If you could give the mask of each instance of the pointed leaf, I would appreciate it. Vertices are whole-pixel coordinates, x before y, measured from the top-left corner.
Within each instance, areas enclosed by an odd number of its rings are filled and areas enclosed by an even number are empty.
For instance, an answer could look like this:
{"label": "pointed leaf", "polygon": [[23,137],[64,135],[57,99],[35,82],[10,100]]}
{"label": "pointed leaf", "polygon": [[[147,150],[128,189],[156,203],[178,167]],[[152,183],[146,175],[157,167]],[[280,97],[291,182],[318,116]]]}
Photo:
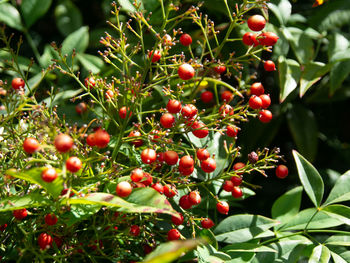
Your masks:
{"label": "pointed leaf", "polygon": [[269,247],[260,245],[261,244],[243,243],[238,243],[230,245],[224,247],[222,250],[227,253],[232,252],[252,252],[256,253],[261,252],[270,252],[277,253],[277,251]]}
{"label": "pointed leaf", "polygon": [[341,88],[344,81],[349,75],[350,73],[350,61],[344,61],[336,63],[335,63],[331,69],[330,76],[330,94],[333,95],[335,91]]}
{"label": "pointed leaf", "polygon": [[325,75],[330,70],[332,65],[331,64],[327,64],[327,65],[321,62],[318,62],[312,61],[305,65],[305,66],[302,73],[300,81],[300,97],[302,97],[311,86],[321,79],[321,77]]}
{"label": "pointed leaf", "polygon": [[[282,222],[284,222],[294,216],[298,213],[300,209],[301,197],[303,189],[301,186],[300,186],[291,190],[284,194],[275,201],[272,207],[271,214],[272,214],[272,218],[278,220]],[[278,225],[277,228],[278,230]]]}
{"label": "pointed leaf", "polygon": [[331,250],[331,254],[333,261],[334,259],[334,263],[348,263],[350,262],[345,259],[347,258],[344,258],[338,254],[332,251]]}
{"label": "pointed leaf", "polygon": [[308,262],[311,263],[328,263],[330,258],[330,253],[329,249],[325,246],[321,244],[320,244],[313,249],[312,254]]}
{"label": "pointed leaf", "polygon": [[1,199],[0,202],[0,212],[10,211],[23,208],[37,207],[44,206],[51,204],[49,200],[39,193],[30,193],[23,196],[13,196]]}
{"label": "pointed leaf", "polygon": [[60,170],[56,169],[57,172],[59,176],[53,181],[49,183],[42,180],[41,175],[42,171],[46,169],[45,167],[40,167],[42,168],[33,168],[29,170],[23,171],[17,171],[13,169],[6,171],[6,174],[11,175],[11,176],[25,180],[31,183],[39,185],[43,187],[49,194],[55,198],[56,198],[60,195],[62,190],[63,190],[63,179],[60,175]]}
{"label": "pointed leaf", "polygon": [[2,2],[1,4],[0,2],[0,21],[11,27],[21,31],[23,30],[23,26],[22,26],[20,14],[16,8],[10,4]]}
{"label": "pointed leaf", "polygon": [[279,222],[266,217],[255,215],[245,215],[237,215],[231,216],[225,219],[218,224],[214,231],[216,238],[219,242],[234,243],[244,242],[252,239],[258,236],[266,231],[270,228],[274,226],[279,224]]}
{"label": "pointed leaf", "polygon": [[58,29],[61,33],[62,35],[66,36],[79,29],[83,24],[83,20],[82,15],[79,9],[69,0],[64,0],[66,1],[60,1],[58,5],[56,7],[54,12],[56,21],[56,24]]}
{"label": "pointed leaf", "polygon": [[124,199],[114,195],[106,193],[93,193],[89,194],[82,198],[72,198],[68,201],[73,204],[91,204],[107,206],[112,207],[119,207],[118,211],[130,213],[164,213],[172,215],[176,215],[177,213],[171,206],[167,199],[162,195],[152,188],[138,188],[133,190],[130,196],[126,199]]}
{"label": "pointed leaf", "polygon": [[84,26],[70,34],[63,42],[62,45],[62,53],[63,55],[67,54],[69,58],[72,54],[74,48],[77,53],[84,53],[84,52],[88,46],[89,39],[88,28],[87,26]]}
{"label": "pointed leaf", "polygon": [[350,233],[349,231],[349,235],[334,235],[328,238],[324,243],[326,245],[331,246],[329,245],[338,246],[350,246]]}
{"label": "pointed leaf", "polygon": [[280,101],[282,102],[287,98],[290,93],[294,91],[297,86],[300,79],[301,73],[300,66],[298,62],[294,60],[290,59],[286,59],[284,56],[280,56],[278,59],[279,83],[280,81]]}
{"label": "pointed leaf", "polygon": [[338,203],[350,200],[350,171],[348,171],[339,177],[331,191],[327,199],[323,205],[324,206],[335,203]]}
{"label": "pointed leaf", "polygon": [[102,59],[96,56],[91,55],[87,54],[77,54],[77,57],[81,63],[84,67],[86,69],[94,74],[96,74],[100,72],[102,67],[103,67],[104,63]]}
{"label": "pointed leaf", "polygon": [[22,0],[21,6],[21,10],[23,15],[24,20],[28,28],[32,26],[36,21],[46,13],[51,5],[52,1],[53,0],[44,0],[46,1],[38,0]]}
{"label": "pointed leaf", "polygon": [[330,63],[334,63],[342,61],[350,60],[350,48],[348,48],[348,49],[336,52],[332,57],[330,60]]}
{"label": "pointed leaf", "polygon": [[316,207],[319,207],[322,200],[324,189],[324,184],[322,179],[320,175],[317,170],[313,167],[311,163],[307,161],[304,157],[300,155],[297,151],[293,150],[293,154],[296,164],[298,172],[299,177],[304,188],[309,197],[313,203]]}
{"label": "pointed leaf", "polygon": [[350,208],[346,206],[342,205],[338,205],[336,204],[334,205],[330,205],[322,209],[322,211],[326,213],[333,218],[337,219],[345,224],[350,225]]}

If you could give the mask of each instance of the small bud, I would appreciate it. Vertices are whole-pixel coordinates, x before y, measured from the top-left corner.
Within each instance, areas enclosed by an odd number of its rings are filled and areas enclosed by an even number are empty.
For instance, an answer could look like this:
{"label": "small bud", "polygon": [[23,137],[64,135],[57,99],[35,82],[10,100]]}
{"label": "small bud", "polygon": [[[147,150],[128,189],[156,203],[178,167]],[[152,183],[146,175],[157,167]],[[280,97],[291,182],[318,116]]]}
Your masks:
{"label": "small bud", "polygon": [[252,151],[254,152],[249,153],[248,155],[248,159],[250,163],[255,164],[258,160],[259,158],[256,152]]}

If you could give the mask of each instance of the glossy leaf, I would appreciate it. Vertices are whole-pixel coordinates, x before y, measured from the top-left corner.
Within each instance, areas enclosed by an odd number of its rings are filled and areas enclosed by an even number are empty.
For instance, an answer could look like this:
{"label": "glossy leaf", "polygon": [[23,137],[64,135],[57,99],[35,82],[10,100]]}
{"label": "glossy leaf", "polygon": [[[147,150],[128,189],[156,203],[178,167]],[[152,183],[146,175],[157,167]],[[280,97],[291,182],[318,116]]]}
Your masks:
{"label": "glossy leaf", "polygon": [[118,211],[130,213],[164,213],[172,215],[176,215],[177,213],[171,206],[166,197],[160,194],[152,188],[138,188],[133,190],[131,195],[126,199],[124,199],[114,195],[106,193],[93,193],[89,194],[82,198],[72,198],[68,201],[73,204],[86,204],[101,205],[111,207],[119,207]]}
{"label": "glossy leaf", "polygon": [[197,238],[200,238],[205,241],[209,244],[213,246],[216,249],[218,249],[218,243],[213,232],[209,229],[201,229],[197,234]]}
{"label": "glossy leaf", "polygon": [[319,207],[323,197],[324,188],[324,184],[322,179],[320,175],[317,170],[313,167],[311,163],[307,161],[304,157],[300,155],[297,151],[293,150],[293,154],[296,164],[300,180],[306,192],[311,200],[315,206],[315,207]]}
{"label": "glossy leaf", "polygon": [[292,230],[301,230],[306,228],[309,229],[323,229],[338,226],[344,223],[339,220],[340,219],[333,218],[329,215],[321,210],[320,212],[315,208],[310,208],[301,211],[295,216],[289,220],[279,227],[279,231]]}
{"label": "glossy leaf", "polygon": [[69,58],[72,54],[74,48],[77,53],[83,53],[86,49],[88,45],[89,40],[88,27],[84,26],[70,34],[63,42],[62,45],[62,53],[63,55],[68,54]]}
{"label": "glossy leaf", "polygon": [[[300,208],[301,201],[301,197],[303,189],[301,186],[300,186],[291,190],[284,194],[275,201],[272,207],[271,214],[272,214],[272,218],[278,220],[282,222],[286,222],[289,219],[294,216],[299,212]],[[279,226],[275,227],[278,229]]]}
{"label": "glossy leaf", "polygon": [[348,49],[336,52],[332,57],[330,60],[330,63],[334,63],[343,61],[350,60],[350,50],[348,47]]}
{"label": "glossy leaf", "polygon": [[60,2],[56,7],[54,12],[56,21],[56,24],[59,31],[65,36],[66,36],[72,33],[80,28],[83,24],[82,14],[81,13],[79,9],[69,0],[64,0],[66,1],[60,1]]}
{"label": "glossy leaf", "polygon": [[296,57],[299,63],[302,65],[308,64],[312,59],[314,55],[314,45],[312,39],[308,36],[306,32],[298,28],[294,27],[288,27],[283,30],[284,35],[288,39]]}
{"label": "glossy leaf", "polygon": [[336,63],[335,63],[331,69],[330,76],[330,95],[333,95],[336,90],[340,89],[345,79],[349,76],[350,72],[350,61],[344,61]]}
{"label": "glossy leaf", "polygon": [[214,231],[216,238],[219,242],[232,243],[238,243],[247,241],[252,239],[258,236],[266,231],[270,228],[279,224],[279,222],[266,217],[261,216],[257,215],[247,215],[237,215],[231,216],[225,219],[218,224]]}
{"label": "glossy leaf", "polygon": [[[122,10],[129,12],[135,12],[136,10],[136,9],[132,3],[134,2],[130,0],[118,0],[118,2],[122,8]],[[142,4],[141,9],[143,9],[143,2],[141,1],[137,2]]]}
{"label": "glossy leaf", "polygon": [[85,205],[77,204],[71,204],[70,209],[70,211],[65,213],[60,216],[60,219],[64,222],[67,227],[69,227],[94,215],[100,210],[102,206],[100,205],[89,205],[83,204]]}
{"label": "glossy leaf", "polygon": [[39,193],[29,193],[29,194],[22,196],[13,196],[1,199],[0,202],[0,212],[10,211],[23,208],[46,206],[50,204],[49,200]]}
{"label": "glossy leaf", "polygon": [[280,0],[282,1],[277,1],[279,2],[275,4],[270,2],[266,5],[268,5],[268,7],[276,17],[281,25],[283,25],[287,24],[288,20],[291,15],[292,7],[291,3],[287,0]]}
{"label": "glossy leaf", "polygon": [[52,1],[53,0],[44,0],[46,1],[38,0],[22,0],[21,7],[22,14],[25,22],[28,28],[32,26],[35,22],[47,12],[51,5]]}
{"label": "glossy leaf", "polygon": [[226,246],[222,249],[222,250],[227,253],[230,252],[242,252],[240,253],[252,252],[256,253],[261,252],[270,252],[277,253],[277,251],[269,247],[260,245],[261,244],[243,243],[236,243],[238,244],[234,244]]}
{"label": "glossy leaf", "polygon": [[335,205],[331,205],[324,207],[322,211],[323,211],[329,215],[331,217],[337,219],[345,224],[350,225],[350,208],[348,207],[347,206],[334,204]]}
{"label": "glossy leaf", "polygon": [[350,259],[350,254],[349,252],[349,257],[347,258],[343,256],[345,255],[340,255],[332,251],[331,250],[331,254],[333,261],[334,259],[334,263],[348,263]]}
{"label": "glossy leaf", "polygon": [[313,250],[310,258],[308,262],[311,263],[328,263],[330,258],[330,253],[329,249],[325,246],[321,244],[317,246],[313,249]]}
{"label": "glossy leaf", "polygon": [[13,177],[22,179],[34,184],[36,184],[42,186],[49,194],[55,198],[56,198],[60,195],[62,190],[63,190],[63,179],[60,175],[60,170],[56,169],[57,172],[59,176],[53,181],[49,183],[42,180],[41,175],[42,171],[47,168],[43,167],[40,167],[42,168],[33,168],[29,170],[23,171],[17,171],[13,169],[7,170],[6,174],[13,176]]}
{"label": "glossy leaf", "polygon": [[20,14],[17,9],[13,6],[11,4],[2,2],[1,4],[0,2],[0,22],[4,22],[7,25],[18,30],[22,31],[23,29],[21,18]]}
{"label": "glossy leaf", "polygon": [[185,252],[192,250],[199,244],[199,240],[186,240],[184,241],[173,241],[161,244],[152,252],[148,255],[146,257],[143,262],[146,263],[168,263],[172,262],[178,258]]}
{"label": "glossy leaf", "polygon": [[331,64],[325,64],[321,62],[318,62],[312,61],[305,65],[301,75],[300,84],[300,97],[304,96],[304,95],[310,87],[311,87],[325,75],[331,68]]}
{"label": "glossy leaf", "polygon": [[328,47],[328,57],[330,61],[331,59],[337,52],[345,50],[350,46],[350,43],[348,39],[342,34],[338,32],[336,32],[328,38],[330,38],[330,41]]}
{"label": "glossy leaf", "polygon": [[325,245],[330,246],[350,246],[350,233],[349,231],[349,235],[334,235],[328,238],[324,243]]}
{"label": "glossy leaf", "polygon": [[100,58],[99,57],[87,54],[77,54],[77,57],[81,63],[84,67],[86,69],[94,74],[96,74],[100,72],[104,64],[103,60]]}
{"label": "glossy leaf", "polygon": [[330,204],[342,202],[350,200],[350,171],[347,171],[347,172],[340,176],[336,182],[329,195],[327,199],[324,203],[323,206],[329,205]]}
{"label": "glossy leaf", "polygon": [[231,257],[225,253],[220,251],[218,251],[212,246],[208,244],[209,245],[205,245],[199,246],[195,252],[196,253],[198,258],[198,262],[226,262],[231,259]]}
{"label": "glossy leaf", "polygon": [[287,98],[289,94],[293,92],[296,88],[300,79],[301,73],[300,66],[298,62],[294,60],[290,59],[286,59],[285,57],[281,56],[278,59],[279,82],[280,84],[280,101],[282,102]]}

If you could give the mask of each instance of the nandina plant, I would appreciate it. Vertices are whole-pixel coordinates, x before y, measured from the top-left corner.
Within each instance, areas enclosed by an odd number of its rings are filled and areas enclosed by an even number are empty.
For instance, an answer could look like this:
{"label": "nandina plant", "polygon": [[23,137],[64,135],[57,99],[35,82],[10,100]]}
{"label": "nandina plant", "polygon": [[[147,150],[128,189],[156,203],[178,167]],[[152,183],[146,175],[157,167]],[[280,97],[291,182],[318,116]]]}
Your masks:
{"label": "nandina plant", "polygon": [[[260,62],[267,72],[275,70],[274,61],[259,59],[262,52],[270,52],[278,37],[264,29],[268,22],[264,16],[267,7],[264,1],[244,2],[232,6],[223,0],[229,19],[227,28],[219,30],[214,21],[200,11],[200,6],[185,7],[174,1],[161,1],[161,22],[154,22],[152,14],[143,9],[140,3],[134,2],[135,12],[130,13],[130,19],[126,24],[120,21],[120,8],[113,3],[114,22],[107,22],[115,33],[107,34],[99,41],[106,47],[100,54],[109,68],[99,75],[91,74],[84,76],[77,69],[76,58],[80,52],[73,52],[68,57],[56,43],[52,45],[56,52],[53,65],[43,71],[43,79],[48,72],[53,72],[61,78],[71,78],[76,84],[76,91],[71,99],[77,104],[76,111],[84,122],[83,126],[73,123],[69,115],[59,116],[60,105],[54,103],[57,98],[68,96],[52,90],[47,98],[27,80],[31,65],[25,70],[19,67],[11,43],[2,30],[2,40],[13,59],[7,63],[7,69],[16,72],[16,78],[2,83],[2,149],[1,168],[3,173],[0,210],[4,215],[1,219],[6,226],[2,240],[5,245],[2,251],[5,260],[35,258],[42,261],[107,260],[114,262],[142,261],[146,255],[166,241],[193,239],[180,243],[172,242],[169,250],[180,247],[173,256],[178,257],[185,251],[198,247],[195,253],[188,253],[183,260],[217,260],[218,243],[233,239],[229,231],[222,230],[226,218],[232,220],[232,205],[252,195],[259,186],[254,184],[254,176],[267,176],[269,169],[274,169],[281,158],[278,149],[257,149],[247,156],[241,156],[237,140],[244,131],[239,125],[255,117],[265,124],[274,117],[269,109],[271,101],[261,84],[250,73]],[[245,241],[256,240],[257,236],[265,237],[277,222],[260,216],[244,215],[241,221],[252,224],[255,218],[265,227]],[[231,53],[223,52],[233,42],[241,43],[241,48]],[[187,21],[191,21],[200,34],[185,32]],[[228,260],[238,257],[232,249],[220,256]],[[279,166],[277,177],[287,177],[288,167]],[[201,259],[202,250],[207,254],[209,259]],[[236,27],[245,31],[237,36]],[[249,39],[243,36],[250,32]]]}

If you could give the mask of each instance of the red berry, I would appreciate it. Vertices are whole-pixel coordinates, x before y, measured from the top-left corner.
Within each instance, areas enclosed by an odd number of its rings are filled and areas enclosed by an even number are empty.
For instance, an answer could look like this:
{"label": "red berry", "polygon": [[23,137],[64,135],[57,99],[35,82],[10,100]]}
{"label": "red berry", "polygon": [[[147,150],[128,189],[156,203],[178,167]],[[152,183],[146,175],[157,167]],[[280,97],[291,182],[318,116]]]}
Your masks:
{"label": "red berry", "polygon": [[166,151],[164,154],[164,161],[169,165],[173,165],[177,164],[179,158],[178,154],[174,151]]}
{"label": "red berry", "polygon": [[134,168],[136,169],[132,170],[130,177],[133,182],[138,182],[142,180],[144,176],[144,173],[141,168]]}
{"label": "red berry", "polygon": [[198,111],[198,109],[192,104],[188,104],[186,105],[182,108],[181,113],[184,118],[190,119],[194,118]]}
{"label": "red berry", "polygon": [[209,158],[201,162],[201,166],[202,170],[206,173],[210,173],[214,171],[216,168],[216,162],[213,158]]}
{"label": "red berry", "polygon": [[[152,252],[153,250],[154,249],[150,246],[146,244],[144,244],[143,247],[144,252],[146,255]],[[131,261],[133,262],[129,261],[129,263],[136,263],[136,261]]]}
{"label": "red berry", "polygon": [[271,100],[269,95],[267,94],[263,94],[258,97],[262,100],[262,108],[265,109],[269,107],[271,103]]}
{"label": "red berry", "polygon": [[198,149],[196,153],[198,159],[201,161],[207,160],[210,156],[210,154],[208,150],[206,149]]}
{"label": "red berry", "polygon": [[241,198],[243,195],[242,189],[238,186],[234,186],[233,190],[232,191],[232,196],[235,198]]}
{"label": "red berry", "polygon": [[209,133],[209,131],[207,127],[204,123],[196,121],[195,121],[192,126],[193,132],[192,130],[193,135],[197,137],[198,138],[202,138],[206,137]]}
{"label": "red berry", "polygon": [[160,183],[156,183],[152,185],[153,190],[154,189],[161,194],[163,194],[164,190],[163,184],[162,186]]}
{"label": "red berry", "polygon": [[[237,162],[239,163],[235,163],[233,167],[233,168],[235,171],[240,170],[245,167],[245,164],[241,162]],[[237,173],[237,175],[242,175],[242,173]]]}
{"label": "red berry", "polygon": [[6,227],[7,229],[7,224],[2,224],[4,225],[0,225],[0,230],[1,232],[5,231]]}
{"label": "red berry", "polygon": [[114,92],[112,90],[108,89],[105,94],[105,98],[108,100],[109,100],[114,97]]}
{"label": "red berry", "polygon": [[192,206],[193,205],[198,205],[201,201],[201,197],[198,191],[193,191],[188,194],[188,199]]}
{"label": "red berry", "polygon": [[61,247],[63,243],[62,239],[58,237],[54,237],[53,240],[55,243],[58,249],[59,248]]}
{"label": "red berry", "polygon": [[95,87],[96,83],[95,78],[91,76],[92,77],[89,77],[85,78],[84,83],[85,81],[85,86],[89,88],[91,87]]}
{"label": "red berry", "polygon": [[250,94],[253,95],[259,96],[263,94],[264,93],[264,89],[263,85],[259,82],[256,82],[252,84],[250,88]]}
{"label": "red berry", "polygon": [[177,189],[175,187],[168,184],[163,187],[164,195],[169,198],[170,198],[174,197],[177,193]]}
{"label": "red berry", "polygon": [[261,98],[255,95],[252,95],[249,100],[249,106],[253,109],[260,109],[262,106],[262,102]]}
{"label": "red berry", "polygon": [[221,94],[221,99],[225,102],[230,102],[233,98],[233,93],[230,91],[227,90],[225,91]]}
{"label": "red berry", "polygon": [[189,46],[192,42],[192,39],[190,35],[188,34],[182,34],[180,37],[180,43],[185,46]]}
{"label": "red berry", "polygon": [[249,28],[253,31],[260,31],[265,28],[266,22],[266,21],[264,17],[260,15],[254,15],[250,17],[249,18],[247,22]]}
{"label": "red berry", "polygon": [[117,184],[116,190],[116,194],[121,197],[126,197],[130,195],[132,191],[132,187],[130,183],[126,181],[122,181]]}
{"label": "red berry", "polygon": [[232,181],[226,180],[223,185],[223,189],[228,192],[231,192],[233,190],[234,184],[233,185]]}
{"label": "red berry", "polygon": [[95,142],[96,146],[100,148],[106,148],[110,140],[110,136],[107,131],[100,129],[98,129],[95,133]]}
{"label": "red berry", "polygon": [[55,180],[58,176],[58,175],[55,169],[53,168],[46,168],[46,169],[42,171],[41,176],[42,180],[46,182],[51,182]]}
{"label": "red berry", "polygon": [[232,137],[236,137],[238,133],[238,129],[234,126],[228,125],[226,128],[226,132],[227,136]]}
{"label": "red berry", "polygon": [[93,133],[91,134],[89,134],[86,139],[87,144],[92,147],[96,145],[95,140],[95,134]]}
{"label": "red berry", "polygon": [[62,134],[62,133],[55,137],[55,139],[54,144],[56,148],[60,153],[64,153],[69,151],[73,146],[74,143],[72,137],[66,134]]}
{"label": "red berry", "polygon": [[288,174],[288,172],[289,172],[287,167],[284,165],[279,165],[278,167],[277,165],[276,172],[276,176],[281,179],[285,178]]}
{"label": "red berry", "polygon": [[153,56],[153,51],[151,51],[148,53],[148,57],[151,58],[152,58],[152,62],[154,63],[159,61],[161,57],[161,52],[158,50],[157,49],[154,53],[154,54]]}
{"label": "red berry", "polygon": [[152,176],[148,173],[146,172],[144,173],[144,177],[145,179],[140,183],[142,183],[146,186],[148,186],[152,184],[153,180]]}
{"label": "red berry", "polygon": [[[61,196],[63,196],[67,194],[68,190],[68,188],[64,188],[61,192]],[[71,191],[69,196],[71,197],[74,196],[74,192]]]}
{"label": "red berry", "polygon": [[78,114],[80,115],[86,112],[87,111],[87,107],[86,103],[82,102],[80,102],[80,103],[76,105],[75,109],[77,113]]}
{"label": "red berry", "polygon": [[267,110],[263,110],[259,112],[259,120],[264,123],[267,123],[271,121],[273,116],[272,115],[271,111]]}
{"label": "red berry", "polygon": [[175,122],[175,118],[172,114],[168,113],[165,113],[161,116],[160,121],[160,122],[163,127],[168,129],[169,128],[173,127],[173,126]]}
{"label": "red berry", "polygon": [[270,46],[272,46],[276,44],[279,38],[275,33],[271,32],[265,32],[260,35],[258,40],[261,45]]}
{"label": "red berry", "polygon": [[131,117],[132,113],[129,108],[128,108],[125,106],[124,106],[120,108],[119,111],[119,115],[121,119],[125,119],[127,115],[128,111],[129,113],[129,118]]}
{"label": "red berry", "polygon": [[257,35],[251,32],[248,32],[244,34],[242,40],[244,44],[250,46],[252,45],[257,46],[259,44],[256,38],[257,36]]}
{"label": "red berry", "polygon": [[187,156],[183,156],[180,160],[179,165],[179,167],[185,168],[189,168],[194,166],[194,161],[192,157],[188,155],[185,155]]}
{"label": "red berry", "polygon": [[[130,142],[136,147],[139,147],[143,145],[143,140],[141,139],[134,139]],[[131,131],[128,136],[129,137],[140,137],[142,136],[140,132],[138,131]]]}
{"label": "red berry", "polygon": [[240,176],[232,176],[230,180],[233,184],[233,186],[237,186],[241,185],[242,181],[242,177]]}
{"label": "red berry", "polygon": [[130,234],[133,236],[138,236],[140,233],[140,227],[137,225],[132,225],[130,228]]}
{"label": "red berry", "polygon": [[49,234],[45,233],[41,233],[38,238],[38,241],[39,247],[43,250],[47,249],[53,246],[52,245],[53,240],[51,236]]}
{"label": "red berry", "polygon": [[193,68],[190,64],[184,63],[186,64],[182,64],[178,69],[178,73],[179,77],[183,80],[188,80],[194,77],[195,73],[195,70]]}
{"label": "red berry", "polygon": [[223,201],[221,201],[217,203],[216,207],[218,212],[222,214],[228,214],[229,210],[229,206],[227,202]]}
{"label": "red berry", "polygon": [[211,219],[207,218],[206,218],[202,220],[201,219],[201,224],[203,228],[208,229],[214,226],[215,225],[213,221]]}
{"label": "red berry", "polygon": [[176,100],[169,100],[166,107],[167,107],[168,112],[174,114],[175,114],[181,111],[182,105],[180,101]]}
{"label": "red berry", "polygon": [[186,209],[190,209],[192,206],[191,202],[189,200],[189,196],[187,195],[185,195],[181,197],[179,201],[179,204],[181,208]]}
{"label": "red berry", "polygon": [[72,157],[69,158],[66,162],[66,166],[67,170],[71,172],[71,173],[75,173],[81,169],[82,165],[82,164],[81,160],[77,157],[72,156]]}
{"label": "red berry", "polygon": [[153,141],[151,142],[158,142],[158,139],[162,137],[159,135],[160,131],[158,130],[152,130],[151,133],[152,136],[153,134],[152,138],[153,137],[151,140]]}
{"label": "red berry", "polygon": [[176,240],[180,239],[181,234],[180,233],[177,229],[173,229],[169,230],[169,231],[167,235],[167,238],[169,241]]}
{"label": "red berry", "polygon": [[215,67],[214,68],[215,72],[219,74],[221,74],[225,72],[226,71],[226,67],[223,65],[219,65]]}
{"label": "red berry", "polygon": [[192,166],[188,168],[184,168],[180,166],[179,167],[179,171],[182,175],[187,176],[193,173],[194,169],[194,166]]}
{"label": "red berry", "polygon": [[141,154],[141,158],[142,162],[146,164],[150,164],[154,162],[155,160],[156,162],[157,155],[155,150],[151,149],[147,148],[149,149],[144,149]]}
{"label": "red berry", "polygon": [[201,99],[203,102],[204,103],[210,103],[213,99],[214,96],[212,92],[208,91],[206,91],[201,94]]}
{"label": "red berry", "polygon": [[264,69],[267,71],[274,71],[276,70],[275,63],[273,61],[269,60],[268,60],[264,62]]}
{"label": "red berry", "polygon": [[227,105],[229,104],[225,104],[223,105],[219,108],[219,112],[221,115],[221,116],[225,117],[227,115],[231,115],[229,116],[233,115],[234,111],[232,107],[233,106]]}
{"label": "red berry", "polygon": [[23,88],[24,88],[25,84],[25,81],[21,78],[14,78],[11,83],[13,89],[17,90]]}
{"label": "red berry", "polygon": [[174,223],[172,224],[179,225],[183,224],[184,220],[184,218],[182,214],[180,213],[178,213],[177,216],[173,215],[172,216],[171,221]]}
{"label": "red berry", "polygon": [[58,220],[55,214],[47,214],[45,217],[45,223],[48,225],[54,225],[56,224]]}
{"label": "red berry", "polygon": [[35,152],[40,148],[40,144],[39,143],[35,138],[29,137],[25,139],[23,143],[23,148],[26,153],[31,154]]}
{"label": "red berry", "polygon": [[26,209],[27,208],[23,208],[23,209],[14,210],[13,213],[13,215],[16,219],[21,220],[22,220],[27,217],[28,213]]}

